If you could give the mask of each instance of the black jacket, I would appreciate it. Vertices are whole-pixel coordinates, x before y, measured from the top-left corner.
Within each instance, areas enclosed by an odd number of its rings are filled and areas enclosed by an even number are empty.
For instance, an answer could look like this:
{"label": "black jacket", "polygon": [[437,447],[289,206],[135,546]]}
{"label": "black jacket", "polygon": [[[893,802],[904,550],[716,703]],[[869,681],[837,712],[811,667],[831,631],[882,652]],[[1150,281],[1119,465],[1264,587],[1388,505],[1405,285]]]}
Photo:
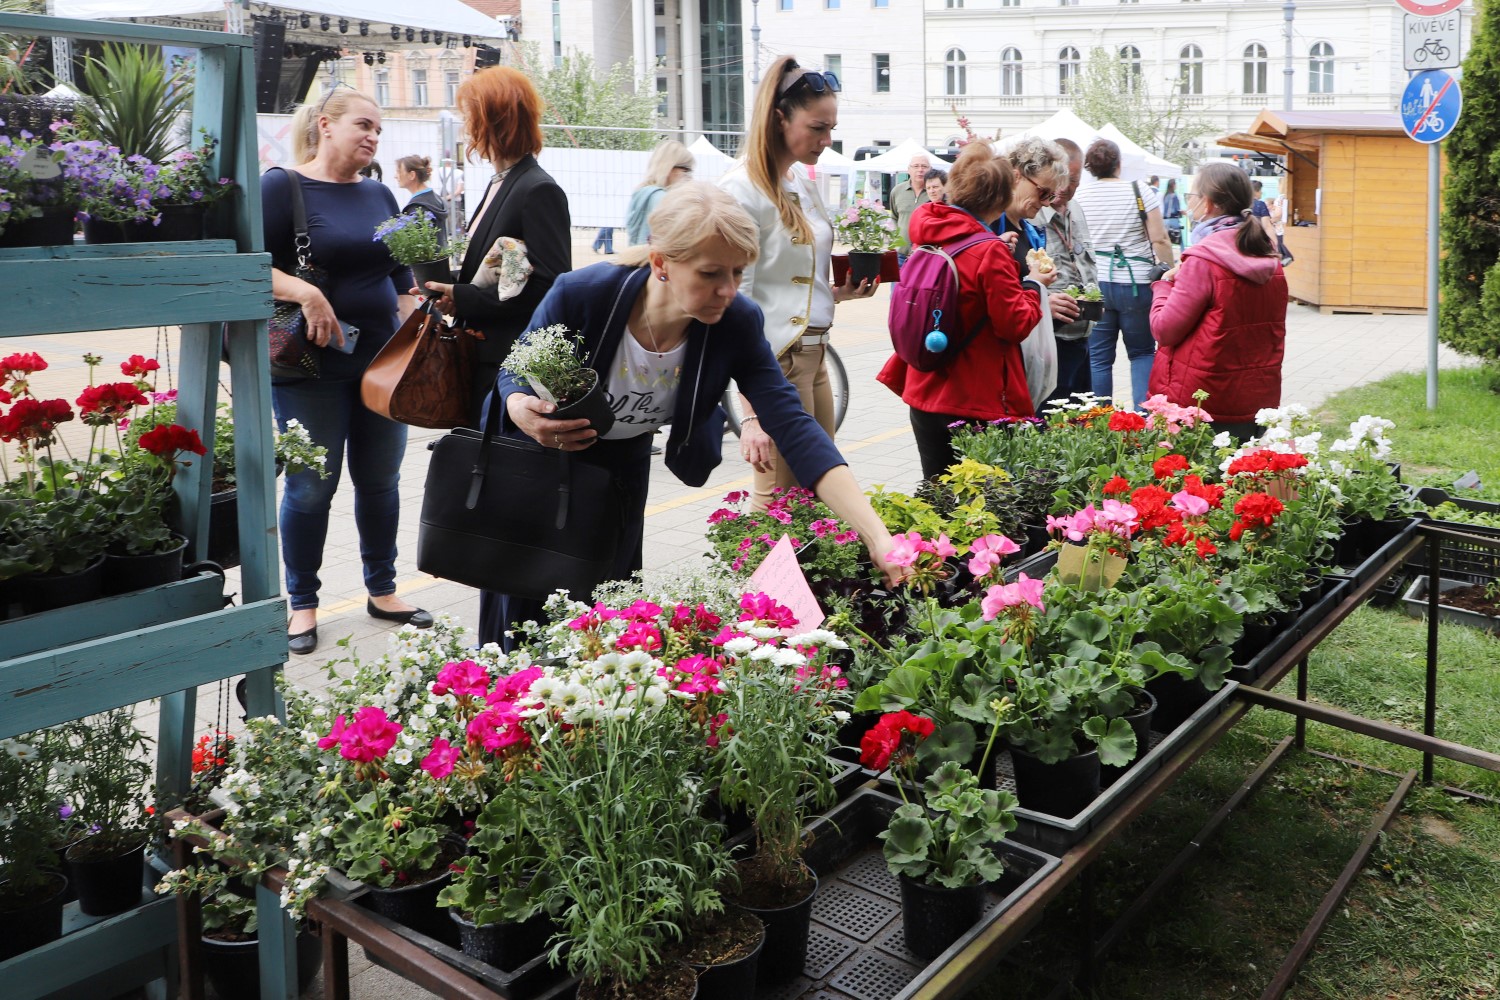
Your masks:
{"label": "black jacket", "polygon": [[[529,154],[514,165],[492,203],[470,234],[470,240],[453,293],[458,314],[467,326],[484,332],[486,339],[479,344],[478,361],[495,365],[504,359],[517,337],[528,328],[528,322],[557,276],[571,270],[570,216],[565,193]],[[492,288],[479,288],[469,283],[496,240],[504,235],[524,241],[533,271],[520,295],[501,302]]]}
{"label": "black jacket", "polygon": [[[423,211],[432,217],[440,227],[445,227],[448,213],[445,205],[439,196],[429,188],[412,196],[402,210],[403,214],[413,214],[418,211]],[[445,235],[441,242],[441,246],[447,246],[447,240]]]}

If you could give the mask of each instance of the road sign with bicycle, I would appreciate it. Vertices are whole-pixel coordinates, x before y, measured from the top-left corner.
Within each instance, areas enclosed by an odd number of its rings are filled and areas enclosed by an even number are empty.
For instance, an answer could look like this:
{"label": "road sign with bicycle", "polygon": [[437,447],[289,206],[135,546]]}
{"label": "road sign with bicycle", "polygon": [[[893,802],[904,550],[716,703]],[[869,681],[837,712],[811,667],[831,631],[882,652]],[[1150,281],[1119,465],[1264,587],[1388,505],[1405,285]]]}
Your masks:
{"label": "road sign with bicycle", "polygon": [[1460,38],[1462,18],[1458,10],[1436,16],[1406,14],[1403,19],[1403,66],[1410,71],[1420,71],[1453,68],[1460,65]]}
{"label": "road sign with bicycle", "polygon": [[1407,84],[1401,100],[1400,111],[1406,133],[1416,141],[1426,143],[1438,142],[1451,132],[1456,123],[1462,108],[1462,96],[1459,82],[1446,71],[1437,70],[1416,74]]}

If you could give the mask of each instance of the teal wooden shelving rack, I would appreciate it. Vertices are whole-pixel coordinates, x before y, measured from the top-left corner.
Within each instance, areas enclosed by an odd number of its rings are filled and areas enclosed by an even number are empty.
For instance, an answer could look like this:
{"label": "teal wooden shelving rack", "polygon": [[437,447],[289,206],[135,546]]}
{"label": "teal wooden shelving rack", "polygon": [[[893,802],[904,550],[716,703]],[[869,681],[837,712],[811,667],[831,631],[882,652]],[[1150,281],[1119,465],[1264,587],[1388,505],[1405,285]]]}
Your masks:
{"label": "teal wooden shelving rack", "polygon": [[[0,337],[181,325],[179,422],[198,429],[211,450],[223,329],[227,331],[235,409],[242,604],[222,608],[216,579],[199,578],[0,625],[0,738],[154,698],[161,699],[157,777],[158,801],[174,805],[189,781],[197,685],[248,673],[248,709],[256,716],[279,710],[272,678],[286,658],[284,600],[280,597],[274,509],[273,441],[265,322],[271,311],[271,263],[262,246],[251,40],[245,35],[0,13],[0,33],[189,47],[197,51],[193,125],[219,138],[219,171],[241,185],[233,197],[214,207],[216,230],[229,238],[193,242],[0,250],[0,281],[12,303],[0,321]],[[141,984],[154,996],[165,996],[176,972],[177,919],[173,899],[163,898],[95,923],[69,912],[63,938],[0,964],[0,992],[12,1000],[62,995],[105,997]],[[263,998],[296,997],[293,937],[271,894],[260,890]],[[192,540],[207,539],[211,462],[196,462],[175,482]]]}

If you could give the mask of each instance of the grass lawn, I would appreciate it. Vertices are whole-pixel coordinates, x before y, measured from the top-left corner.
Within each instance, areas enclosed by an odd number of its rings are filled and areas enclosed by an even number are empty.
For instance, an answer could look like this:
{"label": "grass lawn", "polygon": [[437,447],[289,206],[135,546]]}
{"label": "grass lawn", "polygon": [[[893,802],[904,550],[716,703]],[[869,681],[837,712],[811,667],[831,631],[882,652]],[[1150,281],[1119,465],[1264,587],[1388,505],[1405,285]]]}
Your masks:
{"label": "grass lawn", "polygon": [[[1119,1000],[1197,1000],[1259,996],[1399,780],[1293,750],[1178,881],[1115,947],[1092,994],[1075,990],[1071,996]],[[1475,1000],[1500,997],[1500,806],[1479,804],[1418,785],[1323,936],[1288,996],[1345,1000]],[[1407,480],[1446,484],[1471,467],[1500,498],[1500,401],[1480,368],[1443,372],[1437,413],[1426,412],[1423,375],[1399,375],[1332,397],[1318,412],[1331,431],[1367,412],[1394,419],[1396,451]],[[1095,867],[1100,928],[1132,900],[1293,726],[1292,717],[1256,708],[1108,851]],[[1421,729],[1426,626],[1397,612],[1366,607],[1353,614],[1311,657],[1310,694],[1316,700],[1413,729]],[[1500,752],[1500,642],[1486,633],[1444,624],[1440,630],[1439,736]],[[1028,939],[971,994],[971,1000],[1042,997],[1076,961],[1081,898],[1076,882],[1047,913]],[[1307,746],[1398,772],[1420,768],[1420,754],[1323,726],[1309,725]],[[1437,781],[1500,797],[1500,774],[1438,760]]]}

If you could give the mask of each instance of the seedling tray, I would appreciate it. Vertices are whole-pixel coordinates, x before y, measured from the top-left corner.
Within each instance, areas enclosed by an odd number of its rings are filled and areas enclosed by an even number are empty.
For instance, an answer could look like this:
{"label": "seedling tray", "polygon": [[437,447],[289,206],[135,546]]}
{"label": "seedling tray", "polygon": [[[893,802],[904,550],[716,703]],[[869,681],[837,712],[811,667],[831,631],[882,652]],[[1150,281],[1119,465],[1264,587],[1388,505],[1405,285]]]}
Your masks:
{"label": "seedling tray", "polygon": [[[1440,591],[1439,620],[1481,629],[1500,635],[1500,618],[1441,604],[1441,593],[1474,585],[1474,581],[1452,580],[1445,577],[1440,580]],[[1419,620],[1425,618],[1428,610],[1428,575],[1419,575],[1402,597],[1402,610],[1408,615]]]}
{"label": "seedling tray", "polygon": [[1327,575],[1352,580],[1356,586],[1364,583],[1374,575],[1381,565],[1391,558],[1394,553],[1410,541],[1417,533],[1418,521],[1412,517],[1401,521],[1392,521],[1386,530],[1392,532],[1391,537],[1366,558],[1356,565],[1348,566],[1342,564],[1328,570]]}
{"label": "seedling tray", "polygon": [[[1171,733],[1151,732],[1151,747],[1111,786],[1102,790],[1090,805],[1072,817],[1065,818],[1021,808],[1017,810],[1018,826],[1010,838],[1050,855],[1061,855],[1084,838],[1105,819],[1144,781],[1158,770],[1163,762],[1225,710],[1233,700],[1239,683],[1230,679],[1202,706]],[[997,787],[1014,792],[1015,786],[1009,751],[996,751]],[[888,772],[881,779],[882,788],[894,788],[894,779]]]}
{"label": "seedling tray", "polygon": [[1243,665],[1236,665],[1231,668],[1230,678],[1242,684],[1249,683],[1257,679],[1299,639],[1327,617],[1346,596],[1353,584],[1349,579],[1337,576],[1329,576],[1324,579],[1322,595],[1316,603],[1305,611],[1287,628],[1280,631],[1272,641]]}
{"label": "seedling tray", "polygon": [[[877,835],[885,829],[900,800],[868,787],[808,825],[810,842],[804,857],[821,881],[813,907],[807,961],[802,975],[782,986],[758,990],[757,1000],[907,1000],[918,992],[938,971],[1056,867],[1058,859],[1009,839],[994,848],[1004,861],[1005,875],[988,889],[983,918],[946,951],[927,964],[905,949],[898,878],[888,871]],[[576,981],[570,980],[545,994],[543,1000],[564,1000],[576,994]]]}
{"label": "seedling tray", "polygon": [[[1442,577],[1451,580],[1465,580],[1472,583],[1484,583],[1500,577],[1500,548],[1493,548],[1476,541],[1471,543],[1445,538],[1440,540],[1441,550],[1439,559]],[[1414,495],[1417,501],[1430,507],[1449,501],[1464,510],[1500,515],[1500,503],[1482,501],[1450,496],[1441,489],[1428,487],[1417,490]],[[1441,519],[1427,515],[1437,525],[1480,538],[1500,538],[1500,528]],[[1405,566],[1415,574],[1425,572],[1429,567],[1427,552],[1424,548],[1413,554]]]}

